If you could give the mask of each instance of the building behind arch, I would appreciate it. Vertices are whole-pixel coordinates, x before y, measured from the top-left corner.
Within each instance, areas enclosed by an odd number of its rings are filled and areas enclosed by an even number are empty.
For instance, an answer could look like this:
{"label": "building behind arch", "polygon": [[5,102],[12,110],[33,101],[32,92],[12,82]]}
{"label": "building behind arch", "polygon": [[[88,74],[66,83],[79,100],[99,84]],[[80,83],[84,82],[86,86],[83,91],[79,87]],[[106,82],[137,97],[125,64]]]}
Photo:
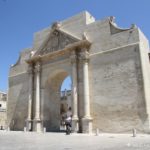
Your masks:
{"label": "building behind arch", "polygon": [[3,92],[0,91],[0,130],[2,130],[6,129],[7,113],[6,115],[7,103],[7,94]]}

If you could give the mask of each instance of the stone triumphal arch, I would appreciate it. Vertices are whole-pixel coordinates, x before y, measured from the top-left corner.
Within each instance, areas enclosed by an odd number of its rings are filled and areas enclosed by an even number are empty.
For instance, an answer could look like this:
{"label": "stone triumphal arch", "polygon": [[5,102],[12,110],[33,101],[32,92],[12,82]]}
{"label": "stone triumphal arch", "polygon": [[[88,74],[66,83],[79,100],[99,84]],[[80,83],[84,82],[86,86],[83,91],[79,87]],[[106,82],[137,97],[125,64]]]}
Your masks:
{"label": "stone triumphal arch", "polygon": [[[32,88],[33,90],[35,87],[35,109],[33,113],[32,105],[30,102],[28,108],[30,108],[28,112],[28,118],[27,122],[30,127],[32,123],[31,120],[32,114],[34,114],[33,126],[33,130],[38,131],[42,130],[42,125],[47,128],[48,131],[59,131],[60,127],[60,96],[59,92],[62,81],[64,80],[66,76],[71,75],[72,81],[72,102],[73,118],[72,116],[73,130],[78,132],[79,122],[79,113],[78,97],[80,96],[78,92],[79,89],[78,86],[80,84],[77,77],[84,79],[82,82],[83,86],[82,87],[84,103],[86,105],[83,105],[84,114],[82,114],[82,121],[86,124],[82,130],[90,130],[91,122],[90,112],[89,97],[89,90],[88,83],[89,85],[88,73],[89,75],[88,69],[88,65],[90,42],[85,39],[81,40],[74,37],[59,30],[59,24],[55,23],[53,29],[49,36],[48,42],[44,46],[41,50],[37,51],[31,59],[27,60],[30,70],[29,69],[30,75],[30,96],[32,100],[33,94]],[[33,78],[35,78],[35,84],[33,84]],[[84,71],[79,71],[82,69]]]}
{"label": "stone triumphal arch", "polygon": [[104,132],[128,132],[135,128],[142,132],[150,132],[150,126],[150,68],[148,54],[149,46],[148,41],[140,30],[133,24],[131,28],[123,29],[117,26],[113,17],[109,17],[100,21],[95,21],[94,17],[87,12],[83,12],[63,21],[54,23],[49,27],[35,34],[32,48],[24,49],[21,53],[18,62],[11,66],[9,76],[7,123],[11,130],[23,130],[25,126],[30,131],[43,131],[45,127],[47,131],[60,131],[60,87],[64,79],[68,76],[70,76],[72,81],[72,92],[71,90],[73,118],[72,119],[73,132],[80,132],[87,133],[95,131],[97,128]]}

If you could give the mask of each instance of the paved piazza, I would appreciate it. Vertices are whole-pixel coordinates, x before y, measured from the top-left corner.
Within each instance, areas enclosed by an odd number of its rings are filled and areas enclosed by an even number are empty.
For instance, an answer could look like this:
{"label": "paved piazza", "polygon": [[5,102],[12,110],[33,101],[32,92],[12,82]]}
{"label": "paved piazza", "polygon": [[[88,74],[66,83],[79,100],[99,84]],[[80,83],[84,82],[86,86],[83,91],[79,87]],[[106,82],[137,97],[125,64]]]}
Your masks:
{"label": "paved piazza", "polygon": [[101,134],[98,136],[81,134],[83,135],[77,134],[66,135],[63,133],[33,133],[25,132],[27,133],[21,132],[16,132],[10,131],[12,132],[1,131],[0,134],[0,150],[84,150],[82,149],[89,150],[150,150],[150,135],[137,135],[137,137],[132,137],[132,135],[128,134]]}

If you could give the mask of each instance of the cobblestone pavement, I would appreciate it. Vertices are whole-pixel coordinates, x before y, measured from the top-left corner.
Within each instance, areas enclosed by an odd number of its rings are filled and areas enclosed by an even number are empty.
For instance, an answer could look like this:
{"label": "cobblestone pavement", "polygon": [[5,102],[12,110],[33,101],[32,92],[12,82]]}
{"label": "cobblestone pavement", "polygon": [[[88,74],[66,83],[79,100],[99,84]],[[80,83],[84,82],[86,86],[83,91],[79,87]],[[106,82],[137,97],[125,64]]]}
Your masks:
{"label": "cobblestone pavement", "polygon": [[36,133],[26,132],[4,131],[0,131],[0,150],[85,150],[136,150],[150,150],[150,135],[137,135],[137,137],[132,137],[132,135],[128,134],[101,134],[98,136],[93,135],[77,134],[66,135],[63,133]]}

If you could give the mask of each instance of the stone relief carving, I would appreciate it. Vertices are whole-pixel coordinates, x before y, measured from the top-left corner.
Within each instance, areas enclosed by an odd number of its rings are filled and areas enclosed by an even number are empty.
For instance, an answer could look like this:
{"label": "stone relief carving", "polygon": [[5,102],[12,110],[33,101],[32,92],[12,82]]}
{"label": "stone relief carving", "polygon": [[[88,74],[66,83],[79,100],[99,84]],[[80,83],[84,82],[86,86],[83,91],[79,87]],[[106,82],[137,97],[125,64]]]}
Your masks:
{"label": "stone relief carving", "polygon": [[39,53],[39,55],[47,54],[48,53],[63,49],[69,44],[76,42],[77,42],[77,40],[68,35],[63,33],[56,30],[56,31],[53,32],[50,37],[46,45]]}

